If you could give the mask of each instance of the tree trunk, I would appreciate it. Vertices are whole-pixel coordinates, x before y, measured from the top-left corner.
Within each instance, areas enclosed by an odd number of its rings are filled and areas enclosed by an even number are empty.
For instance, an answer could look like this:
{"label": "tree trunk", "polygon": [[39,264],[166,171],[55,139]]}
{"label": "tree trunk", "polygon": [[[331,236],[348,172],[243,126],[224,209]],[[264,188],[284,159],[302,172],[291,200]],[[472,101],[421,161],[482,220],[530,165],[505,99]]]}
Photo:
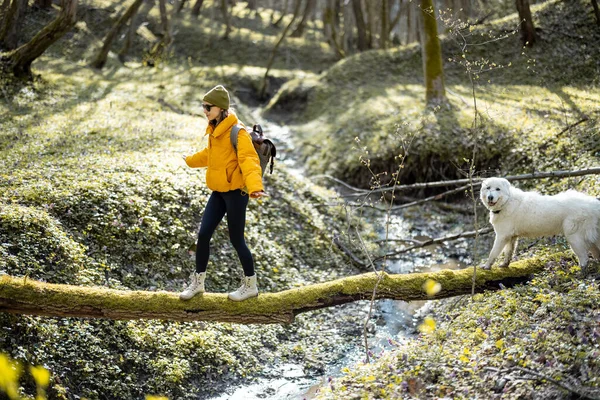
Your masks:
{"label": "tree trunk", "polygon": [[309,19],[314,7],[316,3],[316,0],[307,0],[306,3],[302,19],[297,26],[290,36],[293,37],[302,37],[306,24]]}
{"label": "tree trunk", "polygon": [[224,19],[224,21],[226,25],[226,30],[224,35],[222,39],[227,40],[229,39],[229,36],[232,30],[231,25],[230,17],[228,9],[227,0],[221,0],[221,12]]}
{"label": "tree trunk", "polygon": [[47,25],[39,32],[27,43],[12,51],[1,56],[0,62],[18,78],[31,78],[31,65],[33,61],[43,54],[45,50],[58,40],[67,32],[72,28],[76,21],[77,0],[62,0],[62,8],[57,18]]}
{"label": "tree trunk", "polygon": [[144,0],[134,0],[134,1],[115,23],[104,39],[104,43],[93,62],[91,64],[92,67],[98,69],[102,69],[106,63],[109,51],[113,41],[127,21],[132,20],[131,24],[133,27],[133,18],[135,14]]}
{"label": "tree trunk", "polygon": [[163,36],[161,40],[156,43],[150,51],[148,59],[146,61],[146,65],[150,66],[154,66],[156,61],[161,58],[163,54],[166,54],[172,43],[172,36],[171,25],[168,14],[166,6],[166,0],[159,0],[159,8],[160,14],[161,24],[163,31]]}
{"label": "tree trunk", "polygon": [[[471,293],[473,268],[458,270],[445,270],[428,273],[394,274],[380,273],[381,279],[374,273],[352,276],[332,281],[308,285],[275,293],[261,293],[258,297],[241,302],[231,302],[225,294],[205,293],[187,301],[181,301],[176,293],[132,291],[44,283],[21,277],[11,277],[7,275],[0,277],[0,312],[60,317],[103,318],[121,320],[153,319],[181,321],[211,321],[245,323],[292,323],[296,315],[305,312],[371,298],[376,287],[375,298],[409,301],[447,298]],[[548,263],[575,262],[573,256],[555,254],[514,262],[507,268],[494,268],[490,270],[478,270],[475,282],[475,291],[493,290],[528,281],[534,273],[542,271]],[[429,278],[441,284],[441,291],[429,297],[422,287]]]}
{"label": "tree trunk", "polygon": [[357,45],[360,52],[364,51],[369,48],[368,44],[367,31],[364,15],[361,4],[361,0],[352,0],[352,4],[355,18],[356,22],[358,41]]}
{"label": "tree trunk", "polygon": [[380,34],[380,49],[386,49],[387,45],[389,30],[389,5],[387,0],[381,0],[381,14],[380,29],[381,27]]}
{"label": "tree trunk", "polygon": [[285,0],[283,8],[280,16],[272,25],[276,27],[280,26],[279,25],[282,21],[284,17],[287,13],[288,6],[289,0]]}
{"label": "tree trunk", "polygon": [[[9,0],[2,0],[2,4],[0,6],[0,13],[4,13],[8,8],[10,5],[11,1]],[[2,20],[3,19],[0,19],[0,23]]]}
{"label": "tree trunk", "polygon": [[193,16],[197,17],[200,15],[200,11],[202,7],[204,0],[196,0],[196,2],[193,7],[191,13]]}
{"label": "tree trunk", "polygon": [[298,17],[300,10],[301,0],[296,0],[293,15],[291,20],[286,27],[282,33],[278,41],[274,47],[271,53],[270,58],[267,64],[265,75],[264,75],[259,96],[261,99],[265,99],[266,97],[268,79],[268,75],[273,64],[277,51],[278,47],[282,44],[286,36],[292,25]]}
{"label": "tree trunk", "polygon": [[328,6],[325,8],[323,16],[324,24],[324,33],[330,46],[333,48],[339,58],[344,58],[345,54],[339,42],[337,32],[337,28],[338,24],[336,23],[337,17],[336,18],[335,4],[338,0],[328,0]]}
{"label": "tree trunk", "polygon": [[597,23],[600,27],[600,11],[597,0],[591,0],[591,1],[594,11],[595,16],[596,18]]}
{"label": "tree trunk", "polygon": [[402,16],[402,9],[403,1],[401,0],[398,6],[398,10],[394,18],[391,18],[390,23],[388,29],[388,35],[390,35],[393,31],[395,27],[396,27]]}
{"label": "tree trunk", "polygon": [[536,42],[537,38],[533,22],[531,13],[529,0],[515,0],[517,10],[519,15],[520,23],[520,29],[522,44],[525,46],[531,47]]}
{"label": "tree trunk", "polygon": [[372,0],[365,0],[366,19],[367,23],[366,22],[367,37],[368,45],[369,49],[374,48],[376,29],[377,24],[376,21],[377,12],[375,6],[376,8],[376,1]]}
{"label": "tree trunk", "polygon": [[121,62],[124,63],[128,54],[136,31],[139,26],[139,22],[142,18],[146,18],[147,15],[154,6],[155,2],[154,0],[144,0],[144,4],[141,10],[133,15],[130,21],[127,34],[122,47],[118,54],[118,57]]}
{"label": "tree trunk", "polygon": [[184,7],[187,0],[181,0],[177,6],[176,10],[176,14],[179,14],[182,10]]}
{"label": "tree trunk", "polygon": [[341,43],[342,49],[344,52],[344,54],[350,54],[355,52],[354,35],[354,28],[356,24],[352,7],[352,3],[349,1],[344,3],[343,12],[343,37]]}
{"label": "tree trunk", "polygon": [[426,101],[428,105],[442,103],[446,100],[441,49],[440,42],[438,36],[437,23],[433,6],[433,0],[421,0],[422,19],[423,23],[422,48],[422,53],[426,90]]}
{"label": "tree trunk", "polygon": [[0,47],[6,50],[13,50],[18,46],[19,32],[20,28],[23,26],[25,13],[27,6],[27,0],[12,0],[8,9],[8,11],[4,17],[2,28],[0,32]]}

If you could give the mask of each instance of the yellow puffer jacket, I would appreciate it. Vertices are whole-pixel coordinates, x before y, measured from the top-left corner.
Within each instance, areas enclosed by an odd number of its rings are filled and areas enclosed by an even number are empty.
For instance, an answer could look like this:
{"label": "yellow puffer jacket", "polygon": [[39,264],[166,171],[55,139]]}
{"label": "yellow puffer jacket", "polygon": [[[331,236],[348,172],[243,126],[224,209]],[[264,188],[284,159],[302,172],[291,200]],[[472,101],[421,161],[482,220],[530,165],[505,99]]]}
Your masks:
{"label": "yellow puffer jacket", "polygon": [[249,194],[263,190],[262,179],[262,172],[259,159],[252,142],[250,134],[244,129],[240,129],[238,135],[237,154],[231,143],[230,135],[232,127],[239,122],[236,115],[231,113],[214,128],[210,124],[205,131],[208,136],[208,145],[205,149],[185,158],[187,166],[194,168],[207,167],[206,180],[208,188],[214,191],[223,192],[245,188]]}

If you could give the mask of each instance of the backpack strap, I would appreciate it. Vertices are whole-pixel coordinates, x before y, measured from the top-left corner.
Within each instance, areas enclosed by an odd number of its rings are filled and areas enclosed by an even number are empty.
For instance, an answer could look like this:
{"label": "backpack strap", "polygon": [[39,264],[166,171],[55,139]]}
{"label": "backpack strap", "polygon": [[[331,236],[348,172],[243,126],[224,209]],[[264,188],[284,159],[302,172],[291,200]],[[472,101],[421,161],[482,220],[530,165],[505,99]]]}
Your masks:
{"label": "backpack strap", "polygon": [[242,125],[236,124],[231,128],[230,139],[231,143],[237,155],[237,151],[238,135],[241,128],[242,130]]}

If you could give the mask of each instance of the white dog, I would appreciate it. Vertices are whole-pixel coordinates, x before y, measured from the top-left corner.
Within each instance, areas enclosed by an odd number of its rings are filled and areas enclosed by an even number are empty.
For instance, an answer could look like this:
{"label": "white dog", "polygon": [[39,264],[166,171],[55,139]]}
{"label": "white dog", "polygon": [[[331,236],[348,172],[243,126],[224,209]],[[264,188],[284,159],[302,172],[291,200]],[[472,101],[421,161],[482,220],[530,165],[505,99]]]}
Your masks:
{"label": "white dog", "polygon": [[482,182],[480,198],[486,208],[490,210],[490,220],[496,234],[495,241],[486,264],[483,268],[488,269],[504,249],[505,259],[501,267],[508,267],[515,251],[518,237],[531,237],[550,236],[563,233],[578,259],[583,274],[588,264],[588,250],[592,253],[595,259],[600,259],[600,200],[573,190],[550,196],[542,195],[535,192],[525,192],[512,186],[507,179],[500,178],[488,178]]}

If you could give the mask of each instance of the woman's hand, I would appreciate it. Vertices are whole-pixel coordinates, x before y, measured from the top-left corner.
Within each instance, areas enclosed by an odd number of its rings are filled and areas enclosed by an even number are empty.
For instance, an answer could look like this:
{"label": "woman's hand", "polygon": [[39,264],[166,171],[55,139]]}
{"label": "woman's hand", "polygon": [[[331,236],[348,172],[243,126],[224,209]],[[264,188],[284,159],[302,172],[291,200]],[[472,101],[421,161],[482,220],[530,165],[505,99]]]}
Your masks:
{"label": "woman's hand", "polygon": [[258,191],[250,194],[250,197],[253,198],[267,197],[269,196],[266,192],[262,191]]}

